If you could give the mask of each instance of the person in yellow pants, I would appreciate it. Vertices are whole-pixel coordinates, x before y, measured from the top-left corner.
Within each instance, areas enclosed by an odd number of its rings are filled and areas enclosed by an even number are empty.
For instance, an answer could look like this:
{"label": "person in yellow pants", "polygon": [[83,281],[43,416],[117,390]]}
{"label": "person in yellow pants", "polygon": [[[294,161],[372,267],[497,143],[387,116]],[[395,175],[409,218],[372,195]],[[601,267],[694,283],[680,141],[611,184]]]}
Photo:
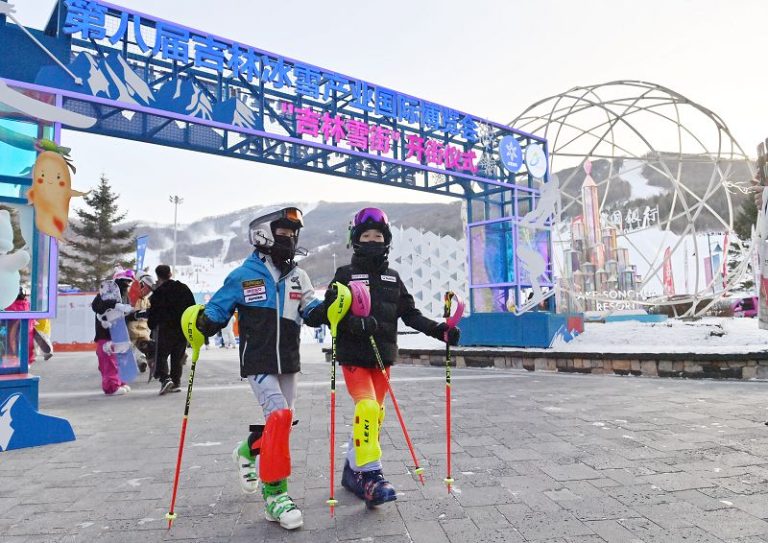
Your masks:
{"label": "person in yellow pants", "polygon": [[[446,323],[438,323],[422,314],[396,270],[389,267],[388,257],[392,236],[387,214],[379,208],[363,208],[355,215],[351,228],[349,241],[353,248],[351,263],[337,268],[331,286],[337,282],[347,285],[352,281],[364,281],[370,289],[371,306],[370,315],[363,317],[348,313],[339,323],[336,342],[337,358],[342,369],[346,387],[355,404],[352,433],[342,478],[342,486],[364,501],[369,508],[397,500],[396,490],[383,474],[382,453],[378,437],[384,417],[384,401],[387,390],[387,379],[379,368],[369,337],[374,337],[388,376],[397,356],[397,324],[400,319],[407,325],[427,335],[457,345],[460,333],[457,327],[449,331]],[[328,287],[324,304],[327,308],[335,298],[335,290]]]}
{"label": "person in yellow pants", "polygon": [[42,353],[44,360],[48,360],[54,355],[54,351],[51,336],[51,326],[50,319],[38,319],[34,327],[34,339],[35,343]]}

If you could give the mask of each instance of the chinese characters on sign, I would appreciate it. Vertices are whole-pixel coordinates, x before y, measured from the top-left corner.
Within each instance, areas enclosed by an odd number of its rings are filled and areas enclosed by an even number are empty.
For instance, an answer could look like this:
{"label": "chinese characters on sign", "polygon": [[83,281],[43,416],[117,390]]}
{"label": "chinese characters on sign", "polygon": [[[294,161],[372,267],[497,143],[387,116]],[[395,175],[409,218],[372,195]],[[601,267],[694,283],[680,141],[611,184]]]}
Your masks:
{"label": "chinese characters on sign", "polygon": [[[108,40],[113,45],[129,37],[129,28],[140,51],[151,56],[211,70],[223,76],[226,70],[230,76],[252,85],[269,84],[275,89],[292,88],[298,96],[324,101],[341,98],[349,101],[349,106],[365,113],[371,113],[411,124],[418,124],[426,130],[440,131],[449,136],[456,136],[473,143],[478,140],[476,119],[455,110],[415,98],[381,87],[277,56],[267,54],[240,43],[226,41],[166,22],[155,22],[154,32],[138,14],[124,11],[109,16],[119,17],[116,31],[108,33],[107,16],[110,9],[94,0],[64,0],[67,11],[63,29],[66,34],[78,35],[85,40]],[[359,146],[367,139],[359,132],[364,126],[347,128],[347,133],[356,133]],[[443,160],[454,160],[453,156],[447,149],[443,151]]]}
{"label": "chinese characters on sign", "polygon": [[[294,115],[297,133],[317,137],[322,137],[323,141],[335,145],[345,141],[352,150],[387,153],[403,138],[400,132],[392,129],[337,115],[332,116],[327,112],[321,113],[309,107],[296,108],[291,102],[281,102],[281,112],[286,115]],[[457,146],[443,143],[431,138],[424,138],[415,134],[410,134],[405,137],[405,160],[415,157],[420,164],[432,164],[454,170],[461,170],[476,173],[478,169],[475,163],[476,154],[473,150],[465,151]]]}
{"label": "chinese characters on sign", "polygon": [[641,215],[640,208],[628,209],[626,211],[618,210],[614,211],[610,214],[606,213],[601,213],[601,224],[608,226],[612,226],[618,229],[619,232],[624,234],[651,227],[659,222],[659,208],[658,205],[653,208],[646,205]]}

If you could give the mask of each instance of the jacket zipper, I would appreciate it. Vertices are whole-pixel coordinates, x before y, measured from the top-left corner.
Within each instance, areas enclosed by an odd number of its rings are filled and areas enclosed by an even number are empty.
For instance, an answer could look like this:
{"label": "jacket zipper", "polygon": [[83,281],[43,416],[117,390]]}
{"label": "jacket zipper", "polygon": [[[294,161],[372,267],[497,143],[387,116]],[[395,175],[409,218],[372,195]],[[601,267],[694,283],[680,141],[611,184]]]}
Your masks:
{"label": "jacket zipper", "polygon": [[247,336],[243,347],[243,349],[242,354],[240,358],[240,363],[241,373],[244,368],[244,364],[248,343]]}
{"label": "jacket zipper", "polygon": [[281,306],[279,294],[279,282],[284,278],[280,278],[275,282],[276,292],[276,344],[277,366],[277,373],[280,374],[282,373],[281,368],[280,345],[280,312]]}

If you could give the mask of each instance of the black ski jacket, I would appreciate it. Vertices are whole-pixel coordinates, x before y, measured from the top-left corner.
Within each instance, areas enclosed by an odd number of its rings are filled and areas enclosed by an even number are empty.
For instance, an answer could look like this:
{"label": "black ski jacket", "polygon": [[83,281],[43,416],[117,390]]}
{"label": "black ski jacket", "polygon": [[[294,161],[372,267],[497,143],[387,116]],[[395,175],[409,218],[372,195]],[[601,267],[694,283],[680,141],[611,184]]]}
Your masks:
{"label": "black ski jacket", "polygon": [[[371,315],[377,320],[377,330],[373,335],[385,366],[394,364],[398,355],[397,338],[397,321],[400,317],[406,325],[428,335],[432,335],[438,323],[422,315],[421,311],[415,307],[414,299],[403,283],[398,273],[385,262],[381,267],[372,271],[356,263],[354,256],[352,264],[340,267],[336,271],[333,282],[337,281],[347,285],[354,280],[364,281],[369,285],[371,298]],[[340,322],[336,343],[337,359],[341,365],[351,365],[372,368],[378,365],[368,335],[354,335],[349,330],[349,321],[346,317]]]}
{"label": "black ski jacket", "polygon": [[195,304],[194,296],[188,286],[181,282],[169,279],[156,288],[149,300],[150,306],[147,312],[149,329],[153,331],[158,330],[159,336],[156,340],[164,345],[172,345],[186,340],[181,327],[181,317],[185,309]]}

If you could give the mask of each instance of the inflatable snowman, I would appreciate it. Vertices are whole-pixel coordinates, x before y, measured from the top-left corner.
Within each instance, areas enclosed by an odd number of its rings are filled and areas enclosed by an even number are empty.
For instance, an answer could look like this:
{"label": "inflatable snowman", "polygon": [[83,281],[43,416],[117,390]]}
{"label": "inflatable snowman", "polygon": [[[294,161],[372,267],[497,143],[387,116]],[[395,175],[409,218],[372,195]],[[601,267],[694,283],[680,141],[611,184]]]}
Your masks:
{"label": "inflatable snowman", "polygon": [[13,249],[13,231],[10,214],[7,210],[0,210],[0,311],[11,305],[15,301],[20,289],[20,275],[19,270],[25,268],[28,264],[30,260],[30,256],[28,252],[24,250],[19,250],[14,253],[10,253]]}

